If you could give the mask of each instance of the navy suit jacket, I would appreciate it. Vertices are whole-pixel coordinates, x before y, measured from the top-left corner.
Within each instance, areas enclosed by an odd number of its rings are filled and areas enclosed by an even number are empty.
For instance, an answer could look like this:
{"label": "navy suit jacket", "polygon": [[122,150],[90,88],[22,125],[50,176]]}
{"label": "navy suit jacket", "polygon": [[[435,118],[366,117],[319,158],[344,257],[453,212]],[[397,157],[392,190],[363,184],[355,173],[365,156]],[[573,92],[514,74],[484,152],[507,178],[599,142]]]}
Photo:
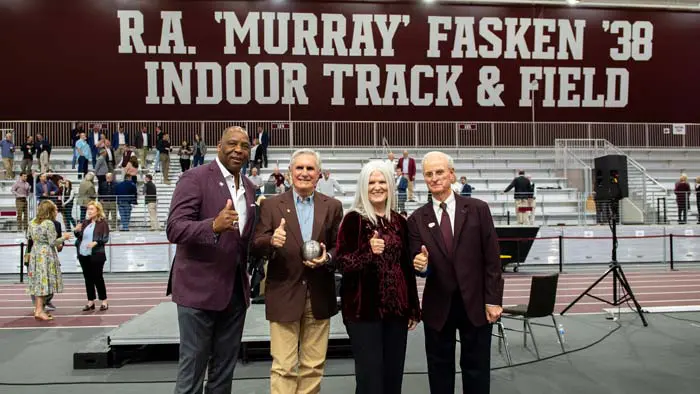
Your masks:
{"label": "navy suit jacket", "polygon": [[[116,131],[112,134],[112,139],[111,144],[113,149],[118,149],[119,145],[119,133],[120,132]],[[129,145],[129,134],[128,132],[124,132],[124,138],[126,147],[127,146]]]}
{"label": "navy suit jacket", "polygon": [[247,222],[239,224],[243,227],[243,232],[232,231],[224,232],[218,237],[213,233],[212,225],[215,218],[231,198],[226,182],[215,160],[207,165],[196,167],[183,173],[176,186],[172,199],[166,231],[168,241],[177,245],[176,253],[171,270],[171,278],[169,286],[172,290],[172,300],[178,305],[205,310],[222,311],[229,305],[236,281],[236,275],[240,275],[243,283],[246,304],[249,305],[249,282],[246,266],[249,244],[254,228],[256,212],[254,200],[255,188],[252,182],[242,175],[240,179],[245,189]]}

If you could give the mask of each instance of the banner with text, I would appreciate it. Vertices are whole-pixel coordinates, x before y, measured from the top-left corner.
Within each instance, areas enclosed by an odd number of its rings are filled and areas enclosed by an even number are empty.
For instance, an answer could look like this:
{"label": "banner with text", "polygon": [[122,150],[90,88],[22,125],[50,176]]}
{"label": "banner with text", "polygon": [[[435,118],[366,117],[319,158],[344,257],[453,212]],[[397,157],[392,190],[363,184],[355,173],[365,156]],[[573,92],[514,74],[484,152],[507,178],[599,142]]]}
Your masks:
{"label": "banner with text", "polygon": [[[700,81],[700,15],[694,13],[557,7],[357,4],[353,3],[193,2],[160,1],[157,7],[125,7],[129,2],[105,1],[100,8],[80,0],[59,7],[47,2],[0,13],[0,23],[13,39],[0,44],[12,71],[0,75],[4,92],[0,117],[7,119],[60,119],[83,118],[138,119],[247,119],[346,120],[442,120],[700,122],[693,100]],[[57,13],[31,34],[25,28],[35,15]]]}

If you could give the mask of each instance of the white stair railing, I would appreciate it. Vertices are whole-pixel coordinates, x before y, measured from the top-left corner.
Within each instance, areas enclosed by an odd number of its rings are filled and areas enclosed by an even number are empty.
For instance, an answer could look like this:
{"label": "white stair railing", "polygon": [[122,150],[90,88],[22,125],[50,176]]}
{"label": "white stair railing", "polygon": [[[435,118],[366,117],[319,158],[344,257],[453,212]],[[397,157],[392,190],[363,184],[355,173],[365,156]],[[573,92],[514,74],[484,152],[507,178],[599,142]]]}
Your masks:
{"label": "white stair railing", "polygon": [[608,155],[622,155],[627,157],[627,172],[629,195],[628,200],[643,212],[643,222],[649,224],[658,222],[657,207],[657,201],[662,198],[665,205],[668,194],[668,190],[648,173],[643,166],[615,145],[604,139],[556,139],[555,144],[555,154],[558,167],[564,169],[565,173],[571,169],[583,167],[594,168],[595,158]]}

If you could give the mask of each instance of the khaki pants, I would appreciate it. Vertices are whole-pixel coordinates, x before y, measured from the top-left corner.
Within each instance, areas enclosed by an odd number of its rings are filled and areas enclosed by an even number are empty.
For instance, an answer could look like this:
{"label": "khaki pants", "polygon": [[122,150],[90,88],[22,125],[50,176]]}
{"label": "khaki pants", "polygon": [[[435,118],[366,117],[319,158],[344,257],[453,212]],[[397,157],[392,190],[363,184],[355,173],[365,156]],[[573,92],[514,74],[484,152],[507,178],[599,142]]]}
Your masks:
{"label": "khaki pants", "polygon": [[162,175],[164,184],[170,184],[169,177],[170,157],[168,153],[161,153],[160,158],[160,168]]}
{"label": "khaki pants", "polygon": [[149,203],[147,204],[150,222],[150,228],[153,230],[160,230],[160,227],[157,214],[157,203]]}
{"label": "khaki pants", "polygon": [[30,175],[32,170],[33,160],[31,159],[23,159],[21,162],[21,173],[24,173]]}
{"label": "khaki pants", "polygon": [[305,311],[301,321],[286,323],[270,322],[270,352],[273,359],[270,378],[271,394],[312,394],[320,393],[322,379],[324,370],[330,330],[330,319],[322,320],[317,320],[313,317],[310,299],[307,294]]}
{"label": "khaki pants", "polygon": [[525,224],[527,217],[527,212],[524,208],[528,208],[528,200],[526,199],[515,199],[515,206],[517,222],[519,224]]}
{"label": "khaki pants", "polygon": [[40,165],[40,169],[41,173],[45,173],[48,172],[49,168],[49,153],[45,151],[43,151],[40,156],[39,159]]}
{"label": "khaki pants", "polygon": [[530,209],[527,216],[527,221],[529,225],[534,225],[535,212],[536,206],[536,201],[534,198],[530,198],[526,201],[528,201],[528,206]]}
{"label": "khaki pants", "polygon": [[408,200],[411,201],[414,199],[414,191],[415,179],[414,181],[408,180]]}
{"label": "khaki pants", "polygon": [[114,229],[118,229],[118,218],[117,214],[116,201],[102,201],[103,208],[105,216],[110,227]]}
{"label": "khaki pants", "polygon": [[27,208],[28,207],[27,198],[21,197],[23,198],[17,198],[16,200],[17,222],[19,231],[22,232],[27,230],[28,223]]}
{"label": "khaki pants", "polygon": [[123,158],[124,150],[125,152],[125,147],[122,145],[121,145],[116,149],[115,154],[115,162],[117,166],[120,166],[121,162]]}
{"label": "khaki pants", "polygon": [[2,159],[5,171],[5,178],[6,180],[10,180],[14,179],[15,176],[13,168],[14,166],[14,159],[12,158],[4,158]]}
{"label": "khaki pants", "polygon": [[148,148],[143,148],[140,150],[140,154],[139,161],[140,159],[139,167],[145,170],[147,161],[148,151],[149,151]]}

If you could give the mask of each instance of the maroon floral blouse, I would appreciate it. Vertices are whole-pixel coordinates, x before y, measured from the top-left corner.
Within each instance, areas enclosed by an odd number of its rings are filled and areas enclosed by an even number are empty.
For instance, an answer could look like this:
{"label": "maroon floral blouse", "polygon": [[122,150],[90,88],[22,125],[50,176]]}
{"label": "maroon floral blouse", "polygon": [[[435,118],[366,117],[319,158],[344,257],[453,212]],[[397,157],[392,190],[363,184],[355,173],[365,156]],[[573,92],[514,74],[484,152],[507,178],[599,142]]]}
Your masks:
{"label": "maroon floral blouse", "polygon": [[[420,307],[414,270],[408,255],[408,237],[406,220],[398,214],[392,211],[391,220],[379,217],[378,225],[374,226],[368,219],[355,212],[348,213],[341,224],[338,235],[336,265],[343,275],[340,289],[342,314],[345,321],[366,321],[377,320],[389,317],[400,317],[420,321]],[[381,255],[373,255],[369,241],[376,230],[385,242],[385,249]]]}

